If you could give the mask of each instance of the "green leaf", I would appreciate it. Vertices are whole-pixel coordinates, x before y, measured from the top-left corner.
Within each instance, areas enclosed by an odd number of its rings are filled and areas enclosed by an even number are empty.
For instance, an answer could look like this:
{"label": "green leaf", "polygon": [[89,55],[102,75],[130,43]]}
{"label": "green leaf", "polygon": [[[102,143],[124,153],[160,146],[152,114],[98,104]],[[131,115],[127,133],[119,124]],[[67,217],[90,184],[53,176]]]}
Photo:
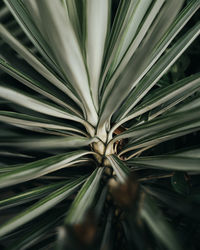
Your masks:
{"label": "green leaf", "polygon": [[69,15],[70,20],[73,26],[73,29],[76,34],[76,35],[81,47],[82,39],[82,34],[81,23],[79,22],[83,21],[79,19],[78,6],[80,5],[82,8],[82,4],[81,1],[77,0],[72,0],[74,1],[68,0],[62,0],[66,10],[67,14],[68,15]]}
{"label": "green leaf", "polygon": [[[40,79],[35,79],[28,74],[24,72],[23,72],[16,66],[20,63],[18,59],[15,60],[14,67],[0,58],[0,68],[25,85],[51,100],[60,106],[69,110],[78,116],[81,116],[80,112],[78,112],[73,106],[71,102],[71,105],[70,105],[63,101],[61,99],[59,95],[52,86],[41,77]],[[33,69],[31,73],[34,75],[36,73]],[[23,68],[25,68],[25,65],[23,65]],[[13,54],[12,56],[12,61],[13,59]]]}
{"label": "green leaf", "polygon": [[51,184],[40,187],[38,187],[11,197],[3,200],[0,200],[0,210],[6,209],[11,207],[15,207],[22,204],[38,199],[46,195],[52,191],[53,191],[61,186],[65,184],[65,182],[60,182],[62,183]]}
{"label": "green leaf", "polygon": [[[164,1],[154,1],[155,3],[149,12],[146,16],[148,18],[144,18],[144,15],[151,1],[129,1],[121,2],[119,7],[119,11],[116,15],[116,25],[114,22],[113,29],[113,34],[111,34],[111,40],[108,54],[107,59],[108,60],[104,75],[102,80],[103,94],[105,90],[103,102],[107,93],[111,90],[114,85],[117,78],[124,69],[127,64],[132,56],[136,51],[138,47],[145,35],[148,31],[154,19],[163,5]],[[114,69],[118,66],[118,67],[114,73]],[[133,26],[134,22],[136,24]],[[138,19],[137,21],[136,16]]]}
{"label": "green leaf", "polygon": [[173,188],[176,192],[181,194],[184,195],[188,195],[190,190],[188,183],[186,180],[186,176],[185,173],[177,172],[175,172],[172,177],[171,179],[171,183]]}
{"label": "green leaf", "polygon": [[1,21],[6,17],[9,15],[9,11],[7,7],[6,6],[2,6],[0,10],[0,21]]}
{"label": "green leaf", "polygon": [[134,148],[140,148],[144,146],[146,147],[151,145],[153,146],[163,141],[166,141],[170,139],[175,138],[188,133],[199,130],[199,118],[198,120],[199,112],[199,107],[186,112],[174,113],[167,115],[159,117],[151,121],[142,124],[128,129],[124,132],[114,138],[110,143],[114,143],[115,141],[127,138],[133,139],[125,146],[123,150],[120,154],[124,153],[133,149]]}
{"label": "green leaf", "polygon": [[156,48],[155,49],[154,54],[152,55],[152,59],[157,56],[158,51],[160,52],[165,50],[168,46],[170,43],[175,37],[182,29],[196,12],[197,12],[200,7],[200,1],[198,0],[191,0],[182,10],[177,16],[175,20],[174,20],[167,31],[164,35],[163,37]]}
{"label": "green leaf", "polygon": [[[113,29],[112,31],[110,44],[108,54],[109,52],[109,58],[106,67],[106,72],[104,72],[104,79],[106,73],[106,81],[111,76],[116,69],[122,59],[126,53],[136,34],[139,28],[138,28],[142,21],[152,1],[153,0],[143,0],[141,1],[126,1],[120,5],[119,12],[116,16],[116,24],[113,25]],[[161,7],[162,5],[164,1],[161,1]]]}
{"label": "green leaf", "polygon": [[[101,115],[100,119],[99,126],[100,127],[110,119],[112,115],[120,106],[132,89],[138,84],[141,79],[156,62],[158,58],[158,56],[152,61],[149,59],[153,49],[162,37],[162,36],[170,25],[182,4],[182,0],[174,6],[174,2],[170,0],[164,6],[159,14],[159,18],[157,17],[156,21],[153,25],[149,35],[145,38],[142,45],[137,52],[137,56],[133,55],[123,71],[123,74],[119,73],[115,81],[114,87],[105,92],[105,96],[102,100],[102,106]],[[196,26],[196,30],[192,32],[189,36],[188,40],[183,42],[181,50],[183,54],[183,51],[190,45],[189,41],[193,41],[197,36],[196,32],[200,28]],[[167,18],[168,22],[165,22]],[[159,56],[162,54],[160,52]]]}
{"label": "green leaf", "polygon": [[144,151],[149,149],[163,142],[170,140],[186,135],[199,131],[200,123],[198,122],[196,122],[196,123],[188,125],[188,128],[183,128],[183,129],[180,127],[176,130],[173,128],[162,132],[157,135],[152,136],[150,139],[150,137],[135,143],[130,144],[119,153],[119,157],[120,156],[127,152],[134,150],[139,150],[139,151],[132,153],[134,154],[126,158],[127,160],[143,152]]}
{"label": "green leaf", "polygon": [[50,216],[45,214],[44,218],[37,220],[37,222],[32,222],[30,226],[28,227],[23,226],[25,230],[19,235],[16,236],[15,240],[10,243],[12,244],[9,244],[9,249],[12,250],[20,250],[29,248],[34,246],[37,242],[41,240],[42,241],[47,236],[47,232],[57,226],[57,225],[63,216],[64,212],[59,209],[58,211],[54,211],[54,214],[50,213]]}
{"label": "green leaf", "polygon": [[65,154],[58,155],[46,158],[33,162],[25,164],[15,170],[15,169],[12,171],[8,173],[2,174],[0,176],[0,188],[8,187],[13,185],[31,180],[47,174],[72,165],[76,163],[80,162],[80,158],[85,155],[93,153],[89,151],[79,150],[77,151],[69,152]]}
{"label": "green leaf", "polygon": [[0,111],[0,121],[2,121],[13,125],[18,126],[35,131],[38,131],[51,134],[58,134],[59,136],[59,132],[52,132],[55,131],[60,131],[61,136],[62,135],[66,135],[61,133],[64,131],[70,131],[80,133],[86,136],[88,135],[83,131],[71,125],[61,123],[42,118],[36,117],[30,115],[22,114],[14,112],[6,111]]}
{"label": "green leaf", "polygon": [[147,196],[145,196],[143,206],[140,212],[142,218],[146,223],[155,237],[168,249],[173,250],[178,250],[182,249],[182,248],[174,232],[169,225],[159,209],[153,199]]}
{"label": "green leaf", "polygon": [[26,108],[48,115],[55,117],[61,118],[68,119],[85,123],[82,119],[70,113],[70,111],[67,112],[67,110],[61,110],[56,107],[53,106],[53,104],[47,104],[43,101],[37,99],[39,98],[28,97],[30,96],[23,94],[18,91],[13,90],[9,88],[2,86],[0,86],[0,97],[1,97],[17,104]]}
{"label": "green leaf", "polygon": [[26,223],[32,220],[43,213],[50,209],[60,202],[65,199],[71,194],[82,184],[85,179],[85,177],[80,177],[79,179],[73,180],[68,181],[67,184],[60,188],[55,191],[46,197],[42,199],[24,211],[7,222],[4,225],[0,226],[0,237],[16,229]]}
{"label": "green leaf", "polygon": [[[4,157],[4,156],[8,157],[12,158],[10,157],[16,158],[14,157],[25,158],[33,158],[35,157],[26,154],[16,153],[11,152],[7,150],[3,151],[0,151],[0,155]],[[0,173],[2,169],[3,168],[1,168]]]}
{"label": "green leaf", "polygon": [[[199,205],[191,194],[189,196],[185,197],[177,193],[172,190],[166,189],[161,185],[159,186],[157,185],[153,186],[155,185],[151,186],[148,186],[148,188],[144,188],[146,193],[147,192],[150,195],[154,197],[172,209],[174,209],[184,215],[194,219],[196,220],[200,220],[199,211]],[[200,195],[196,194],[198,195],[197,197]]]}
{"label": "green leaf", "polygon": [[[155,91],[151,94],[147,95],[147,98],[132,111],[126,116],[118,123],[114,126],[116,127],[126,122],[127,121],[139,116],[143,114],[160,106],[159,110],[159,114],[163,113],[167,110],[185,99],[190,95],[191,95],[198,90],[199,90],[200,86],[200,74],[198,73],[196,74],[188,77],[175,83],[163,88],[161,88]],[[153,119],[156,115],[149,115],[149,120]],[[156,113],[157,113],[158,116],[158,110]],[[114,127],[112,130],[115,129]]]}
{"label": "green leaf", "polygon": [[123,162],[115,155],[110,155],[106,156],[108,160],[109,160],[112,167],[114,171],[115,171],[118,178],[121,183],[125,182],[127,178],[130,171],[129,169],[124,162]]}
{"label": "green leaf", "polygon": [[99,80],[104,53],[104,49],[106,41],[109,20],[110,14],[110,6],[111,0],[86,0],[85,4],[86,8],[85,13],[86,11],[86,52],[87,62],[90,80],[90,86],[92,94],[93,99],[97,110],[99,103],[98,96],[98,92]]}
{"label": "green leaf", "polygon": [[167,71],[189,46],[198,36],[200,33],[200,22],[199,22],[173,45],[155,64],[141,81],[137,81],[137,85],[136,87],[131,93],[123,106],[123,111],[122,109],[119,111],[120,117],[124,117],[130,109],[134,107],[148,92],[158,81]]}
{"label": "green leaf", "polygon": [[72,135],[74,136],[56,137],[49,137],[33,139],[34,138],[18,139],[16,143],[16,140],[15,140],[4,142],[0,142],[0,146],[8,147],[12,147],[23,148],[33,150],[55,149],[79,148],[82,147],[87,146],[92,143],[97,141],[97,139],[93,138],[89,138],[80,136]]}
{"label": "green leaf", "polygon": [[[199,48],[197,41],[186,51],[200,33],[200,23],[196,14],[200,6],[200,0],[53,0],[3,0],[0,4],[0,167],[0,187],[2,191],[0,198],[0,248],[6,247],[10,250],[63,248],[80,246],[84,244],[83,248],[117,248],[160,249],[181,250],[183,245],[187,250],[199,243],[193,240],[199,229],[199,183],[200,149],[191,146],[198,142],[200,127],[200,80],[196,60]],[[131,204],[123,204],[114,197],[129,179],[131,170],[136,172],[140,185],[139,190],[141,195],[136,210],[130,208],[136,203],[131,199]],[[92,234],[96,232],[96,237],[92,241],[90,233],[85,236],[83,231],[91,214],[95,216],[92,220]],[[180,146],[180,141],[192,148],[182,151],[172,151]],[[178,235],[170,228],[170,223],[174,225]],[[187,185],[187,172],[189,172],[189,191]],[[172,69],[171,67],[180,56],[182,56]],[[113,188],[118,181],[120,188]],[[113,177],[117,182],[110,181]],[[177,242],[180,235],[181,243]]]}
{"label": "green leaf", "polygon": [[52,53],[49,47],[47,42],[46,42],[41,34],[35,25],[29,13],[25,8],[24,4],[20,1],[10,0],[4,0],[5,3],[14,16],[17,21],[20,25],[23,30],[36,47],[40,52],[48,63],[57,71],[59,72],[56,65],[52,58]]}
{"label": "green leaf", "polygon": [[71,90],[71,89],[52,73],[50,69],[45,65],[37,58],[24,46],[2,25],[0,23],[0,32],[2,39],[3,39],[17,52],[23,57],[25,61],[29,64],[44,77],[51,82],[51,83],[62,91],[74,100],[81,107],[80,101],[78,99]]}
{"label": "green leaf", "polygon": [[178,154],[172,154],[156,156],[151,156],[143,157],[133,158],[126,163],[130,166],[134,164],[138,166],[143,166],[154,169],[166,170],[187,171],[195,171],[199,172],[200,170],[200,159],[199,155],[200,149],[195,149],[197,150],[184,151],[181,155],[177,153]]}
{"label": "green leaf", "polygon": [[45,32],[46,37],[51,45],[53,51],[56,58],[66,77],[73,86],[80,97],[85,109],[87,116],[88,121],[93,125],[96,125],[97,121],[97,115],[92,99],[90,92],[88,78],[86,68],[84,62],[82,53],[71,23],[70,22],[69,17],[65,11],[64,11],[62,3],[59,1],[50,1],[46,0],[40,1],[36,1],[39,10]]}
{"label": "green leaf", "polygon": [[200,107],[200,97],[198,92],[197,95],[187,100],[176,108],[177,109],[172,110],[172,113],[179,113],[191,110],[191,109],[198,108]]}
{"label": "green leaf", "polygon": [[66,216],[65,223],[68,224],[76,224],[81,222],[84,220],[84,216],[88,209],[91,207],[100,184],[102,174],[104,169],[101,167],[102,168],[95,169],[93,173],[89,176],[87,180],[77,195],[70,208],[68,211],[67,218]]}
{"label": "green leaf", "polygon": [[67,249],[67,242],[69,241],[69,237],[67,233],[66,227],[62,226],[60,226],[59,228],[58,226],[57,233],[57,237],[56,242],[54,248],[54,249],[58,250],[62,250]]}
{"label": "green leaf", "polygon": [[100,250],[105,249],[108,247],[110,248],[108,249],[112,249],[114,248],[110,246],[113,246],[113,233],[112,229],[113,215],[113,210],[111,209],[108,214],[106,219],[106,223],[102,239],[101,244]]}

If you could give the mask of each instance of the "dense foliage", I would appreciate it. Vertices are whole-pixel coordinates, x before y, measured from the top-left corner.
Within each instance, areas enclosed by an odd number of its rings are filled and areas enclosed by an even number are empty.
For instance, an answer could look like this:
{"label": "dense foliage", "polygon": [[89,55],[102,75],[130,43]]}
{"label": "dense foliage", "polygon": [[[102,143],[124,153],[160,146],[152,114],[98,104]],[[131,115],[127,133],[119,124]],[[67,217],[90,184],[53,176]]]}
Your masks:
{"label": "dense foliage", "polygon": [[175,250],[187,249],[194,250],[199,249],[200,219],[199,211],[200,207],[200,150],[199,146],[200,132],[200,75],[198,71],[200,22],[198,19],[200,0],[180,1],[168,0],[4,0],[0,5],[0,187],[0,249],[16,250],[29,249],[71,249],[76,250],[82,249],[115,250],[119,249],[154,250],[164,249]]}

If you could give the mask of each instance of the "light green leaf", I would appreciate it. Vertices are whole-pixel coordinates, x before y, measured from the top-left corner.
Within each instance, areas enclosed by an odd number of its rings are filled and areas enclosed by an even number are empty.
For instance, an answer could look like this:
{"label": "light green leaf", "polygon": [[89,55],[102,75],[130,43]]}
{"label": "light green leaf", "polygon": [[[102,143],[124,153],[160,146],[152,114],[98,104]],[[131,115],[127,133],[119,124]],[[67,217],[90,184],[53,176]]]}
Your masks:
{"label": "light green leaf", "polygon": [[16,143],[16,140],[9,140],[6,142],[0,142],[0,146],[8,147],[12,147],[23,148],[31,150],[31,149],[36,150],[53,149],[57,149],[78,148],[82,147],[87,146],[94,142],[96,142],[99,140],[96,138],[90,138],[79,136],[74,135],[72,136],[59,137],[55,137],[35,138],[37,139],[32,138],[18,139]]}
{"label": "light green leaf", "polygon": [[134,126],[128,129],[124,132],[114,138],[111,142],[115,142],[115,141],[127,138],[130,138],[136,142],[145,138],[150,137],[159,133],[166,130],[168,133],[167,129],[171,129],[170,132],[178,132],[179,127],[181,132],[182,130],[190,128],[188,125],[192,127],[197,123],[198,125],[199,120],[198,118],[200,114],[200,110],[197,108],[195,108],[188,111],[178,113],[174,113],[167,115],[159,117],[151,121],[148,121],[143,124],[137,125],[139,126]]}
{"label": "light green leaf", "polygon": [[[44,80],[45,79],[41,77],[40,79],[35,79],[29,74],[26,73],[21,71],[17,66],[19,64],[19,60],[17,59],[14,64],[14,67],[0,58],[0,68],[20,82],[39,93],[48,98],[57,104],[69,110],[74,113],[78,116],[81,116],[79,112],[73,107],[72,102],[71,105],[70,105],[63,101],[62,100],[57,93],[54,88],[52,89],[50,84]],[[37,73],[33,70],[32,74],[33,74]]]}
{"label": "light green leaf", "polygon": [[82,53],[71,23],[70,22],[69,17],[63,7],[62,3],[59,1],[50,1],[46,0],[40,1],[36,1],[38,7],[46,35],[46,39],[48,39],[53,51],[56,58],[64,73],[66,77],[73,86],[76,91],[80,97],[85,109],[87,116],[88,121],[93,125],[96,125],[97,121],[97,115],[92,99],[90,92],[88,78],[86,69],[83,58]]}
{"label": "light green leaf", "polygon": [[80,22],[83,20],[79,20],[79,18],[77,6],[80,4],[82,8],[82,1],[78,0],[62,0],[66,10],[67,14],[68,15],[69,15],[70,20],[72,24],[74,32],[75,32],[78,40],[81,46],[82,39],[82,35],[81,24]]}
{"label": "light green leaf", "polygon": [[160,79],[174,63],[183,53],[189,46],[198,36],[200,33],[200,22],[199,22],[187,33],[176,42],[169,51],[165,53],[151,69],[144,78],[140,81],[136,87],[131,93],[123,106],[124,107],[120,109],[121,114],[120,117],[124,117],[130,109],[134,107],[148,92]]}
{"label": "light green leaf", "polygon": [[[109,73],[106,80],[105,75],[105,73],[103,80],[104,80],[102,93],[103,91],[102,104],[101,102],[102,105],[114,87],[116,83],[116,81],[120,75],[124,71],[126,67],[132,61],[130,61],[133,56],[137,51],[139,47],[140,44],[149,30],[154,20],[159,12],[161,7],[163,6],[164,2],[163,0],[159,1],[154,1],[155,3],[140,25],[140,29],[137,32],[137,33],[136,37],[132,40],[131,44],[125,54],[118,67],[115,71],[111,78],[112,79],[108,79],[110,78]],[[134,2],[136,1],[126,1],[127,4],[129,2],[131,9],[128,11],[125,10],[125,14],[127,11],[127,17],[128,19],[131,10],[133,7],[133,18],[135,13],[134,11],[138,5],[140,1]],[[126,29],[128,25],[129,24],[125,22],[121,28],[122,28],[122,33],[127,30]],[[141,5],[145,5],[145,1],[142,1]],[[149,4],[149,1],[146,1],[146,4]],[[119,35],[119,43],[121,38]],[[109,70],[109,63],[107,67]],[[115,41],[112,42],[115,44]]]}
{"label": "light green leaf", "polygon": [[192,109],[199,108],[200,106],[200,99],[199,92],[197,95],[192,98],[191,98],[180,105],[175,109],[170,112],[171,113],[178,113],[188,111]]}
{"label": "light green leaf", "polygon": [[[116,15],[116,22],[113,26],[111,37],[111,41],[109,45],[109,52],[108,50],[109,57],[104,74],[103,80],[106,80],[110,78],[119,64],[123,57],[126,53],[135,36],[139,26],[141,24],[145,14],[147,11],[152,1],[153,0],[144,0],[138,1],[126,1],[122,2],[120,6],[119,11]],[[164,1],[160,1],[159,5],[162,6]]]}
{"label": "light green leaf", "polygon": [[198,158],[200,159],[200,149],[198,148],[191,148],[193,149],[181,150],[180,152],[176,152],[176,156],[191,158],[195,158],[199,159]]}
{"label": "light green leaf", "polygon": [[74,224],[82,222],[84,220],[84,216],[87,211],[91,206],[99,187],[102,174],[104,169],[102,167],[94,170],[94,172],[90,175],[85,183],[77,195],[71,206],[71,207],[68,212],[67,216],[65,220],[65,223],[70,224]]}
{"label": "light green leaf", "polygon": [[[159,112],[157,109],[156,115],[150,115],[148,119],[150,120],[152,119],[159,114],[163,113],[172,107],[185,99],[190,95],[191,95],[200,88],[200,74],[198,73],[194,75],[193,75],[168,86],[157,90],[152,93],[152,94],[146,96],[148,97],[132,111],[127,114],[124,118],[113,127],[111,133],[119,126],[124,123],[147,112],[156,108],[160,107]],[[162,106],[160,105],[164,105],[164,107]]]}
{"label": "light green leaf", "polygon": [[109,20],[110,14],[110,0],[86,0],[85,7],[86,5],[86,52],[87,62],[90,80],[90,86],[94,102],[97,109],[99,104],[98,95],[99,80],[101,69],[104,52],[104,50],[107,34]]}
{"label": "light green leaf", "polygon": [[1,21],[6,17],[9,15],[9,11],[7,7],[6,6],[2,6],[4,7],[1,7],[0,12],[0,21]]}
{"label": "light green leaf", "polygon": [[36,99],[37,98],[29,97],[28,95],[22,94],[18,91],[13,90],[9,88],[2,86],[0,86],[0,97],[1,97],[17,104],[24,107],[35,111],[41,113],[55,117],[67,119],[85,123],[85,121],[78,117],[74,115],[70,114],[70,111],[67,112],[66,108],[64,111],[59,109],[55,107],[51,104],[51,105]]}
{"label": "light green leaf", "polygon": [[118,178],[121,183],[125,182],[130,171],[129,170],[129,169],[124,162],[123,162],[115,155],[108,155],[107,158],[110,162],[110,163]]}
{"label": "light green leaf", "polygon": [[[35,157],[25,154],[19,153],[11,152],[7,150],[3,151],[0,151],[0,155],[3,156],[9,157],[9,158],[13,157],[14,158],[18,157],[21,158],[33,158]],[[2,169],[3,168],[1,168],[0,173]]]}
{"label": "light green leaf", "polygon": [[51,82],[51,83],[62,91],[74,100],[81,107],[80,101],[78,100],[77,96],[75,96],[71,89],[52,73],[50,69],[45,65],[37,58],[21,43],[2,25],[0,23],[0,34],[2,38],[3,39],[17,52],[23,57],[25,61],[29,64],[44,77]]}
{"label": "light green leaf", "polygon": [[178,130],[172,129],[166,130],[161,133],[160,133],[157,135],[151,136],[151,138],[145,138],[145,139],[135,143],[130,144],[124,149],[119,153],[119,157],[125,153],[130,151],[137,150],[139,151],[135,152],[130,156],[127,158],[129,159],[138,154],[163,142],[170,140],[189,134],[193,132],[196,132],[200,130],[200,122],[196,122],[196,123],[188,125],[188,126],[182,129],[181,126],[177,129]]}
{"label": "light green leaf", "polygon": [[59,70],[57,70],[57,66],[52,58],[52,54],[51,50],[41,34],[33,22],[29,13],[26,9],[22,1],[10,0],[4,0],[5,3],[21,27],[28,37],[43,56],[45,59],[51,66],[55,71],[59,72]]}
{"label": "light green leaf", "polygon": [[[111,116],[118,108],[125,99],[130,92],[130,90],[134,88],[139,83],[141,79],[156,62],[159,57],[163,54],[160,52],[158,54],[150,64],[146,65],[146,60],[143,60],[144,56],[146,59],[147,47],[150,54],[150,52],[152,47],[152,43],[154,43],[154,40],[152,36],[152,40],[148,42],[145,49],[143,51],[140,47],[140,53],[132,57],[126,69],[124,69],[123,74],[121,74],[115,82],[115,86],[113,87],[112,91],[109,92],[107,96],[109,96],[102,104],[102,112],[99,124],[99,128],[107,121],[111,118]],[[197,36],[200,31],[199,26],[200,24],[197,24],[192,30],[188,32],[181,43],[181,45],[176,43],[176,53],[175,50],[173,56],[174,62],[179,57]],[[165,14],[170,16],[169,9],[173,9],[174,7],[171,1],[170,5],[172,5],[165,8],[169,8]],[[157,29],[154,26],[155,30],[159,33]],[[155,33],[153,30],[151,35]],[[157,23],[158,27],[161,25]],[[144,91],[148,91],[148,87],[147,89]],[[144,68],[144,63],[146,66]],[[135,73],[133,76],[133,71]],[[162,18],[164,18],[164,14]]]}
{"label": "light green leaf", "polygon": [[173,112],[168,114],[169,115],[159,117],[153,120],[147,122],[141,122],[141,124],[137,124],[114,138],[110,143],[113,144],[115,141],[120,140],[125,138],[129,138],[130,140],[119,154],[119,156],[127,152],[135,149],[139,149],[144,148],[144,150],[154,146],[162,142],[176,138],[199,130],[200,128],[200,122],[198,118],[199,114],[199,108],[195,108],[184,112],[177,113]]}
{"label": "light green leaf", "polygon": [[151,156],[143,157],[133,158],[127,162],[129,164],[127,165],[135,164],[138,166],[143,166],[155,169],[167,170],[188,171],[200,171],[200,157],[199,155],[200,149],[197,149],[193,150],[185,151],[181,153],[156,156]]}
{"label": "light green leaf", "polygon": [[29,19],[31,15],[31,19],[35,21],[34,22],[39,31],[40,31],[41,35],[44,34],[44,30],[43,30],[41,18],[39,14],[39,10],[38,9],[35,1],[29,0],[25,0],[25,1],[23,0],[24,9],[27,8],[27,14],[29,17]]}
{"label": "light green leaf", "polygon": [[[82,134],[86,136],[88,135],[83,131],[71,125],[65,124],[64,124],[46,119],[36,117],[29,115],[22,114],[14,112],[6,111],[0,111],[0,121],[4,122],[27,129],[30,129],[34,131],[40,131],[44,133],[63,135],[63,131],[69,131]],[[60,134],[59,132],[60,129]]]}
{"label": "light green leaf", "polygon": [[12,171],[8,173],[2,174],[0,176],[0,188],[8,187],[13,185],[31,180],[45,175],[72,165],[79,162],[81,157],[88,154],[89,154],[93,153],[89,151],[79,150],[77,151],[69,152],[65,154],[62,154],[46,158],[33,162],[25,164],[15,170],[15,169]]}

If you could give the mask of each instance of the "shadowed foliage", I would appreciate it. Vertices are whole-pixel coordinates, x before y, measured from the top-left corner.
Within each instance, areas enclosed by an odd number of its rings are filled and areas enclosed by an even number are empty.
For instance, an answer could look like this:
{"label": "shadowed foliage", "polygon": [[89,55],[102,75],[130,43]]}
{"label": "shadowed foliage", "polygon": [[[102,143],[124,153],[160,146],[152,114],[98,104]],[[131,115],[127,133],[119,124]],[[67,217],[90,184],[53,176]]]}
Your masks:
{"label": "shadowed foliage", "polygon": [[199,250],[200,214],[200,150],[199,145],[200,133],[200,75],[198,66],[200,50],[198,37],[200,33],[200,22],[198,16],[200,0],[180,1],[168,0],[3,0],[0,4],[0,192],[0,249],[17,250],[51,249],[122,250],[165,250]]}

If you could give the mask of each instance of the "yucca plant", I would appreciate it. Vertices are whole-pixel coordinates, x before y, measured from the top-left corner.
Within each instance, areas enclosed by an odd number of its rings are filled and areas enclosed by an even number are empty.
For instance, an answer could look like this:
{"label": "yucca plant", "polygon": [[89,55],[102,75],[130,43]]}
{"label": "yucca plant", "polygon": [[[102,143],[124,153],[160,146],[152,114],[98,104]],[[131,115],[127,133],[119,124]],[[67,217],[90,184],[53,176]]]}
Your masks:
{"label": "yucca plant", "polygon": [[120,0],[4,0],[0,6],[0,50],[1,54],[0,63],[0,127],[0,236],[1,248],[12,250],[33,249],[137,249],[141,250],[148,249],[198,249],[197,242],[200,218],[199,213],[200,190],[198,174],[200,170],[200,150],[198,146],[198,130],[200,130],[200,74],[195,72],[184,75],[184,64],[189,65],[183,54],[200,33],[200,24],[197,17],[197,11],[200,6],[200,0]]}

